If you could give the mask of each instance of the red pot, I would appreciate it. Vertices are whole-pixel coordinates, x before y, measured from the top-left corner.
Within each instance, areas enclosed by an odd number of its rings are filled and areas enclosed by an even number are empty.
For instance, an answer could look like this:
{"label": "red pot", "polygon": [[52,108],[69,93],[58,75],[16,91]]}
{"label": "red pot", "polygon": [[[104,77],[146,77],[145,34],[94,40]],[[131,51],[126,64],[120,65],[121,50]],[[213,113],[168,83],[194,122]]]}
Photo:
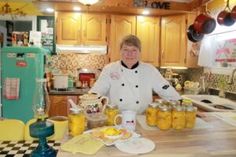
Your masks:
{"label": "red pot", "polygon": [[216,24],[215,19],[210,16],[207,14],[201,14],[197,16],[195,20],[193,25],[195,30],[199,33],[209,34],[210,33],[215,30]]}
{"label": "red pot", "polygon": [[235,21],[236,19],[236,7],[235,5],[231,11],[231,16]]}
{"label": "red pot", "polygon": [[235,21],[234,20],[231,16],[231,13],[228,11],[224,10],[220,12],[217,17],[217,22],[221,25],[229,26],[233,25]]}

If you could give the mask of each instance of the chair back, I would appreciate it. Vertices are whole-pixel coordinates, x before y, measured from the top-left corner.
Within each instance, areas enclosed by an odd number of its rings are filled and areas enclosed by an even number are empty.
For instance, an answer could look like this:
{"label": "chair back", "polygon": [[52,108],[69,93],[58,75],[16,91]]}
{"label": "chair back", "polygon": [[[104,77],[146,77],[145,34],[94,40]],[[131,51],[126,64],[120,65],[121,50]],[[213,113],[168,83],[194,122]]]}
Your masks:
{"label": "chair back", "polygon": [[17,141],[24,140],[24,135],[25,123],[24,125],[23,121],[15,119],[0,119],[0,140],[3,141]]}

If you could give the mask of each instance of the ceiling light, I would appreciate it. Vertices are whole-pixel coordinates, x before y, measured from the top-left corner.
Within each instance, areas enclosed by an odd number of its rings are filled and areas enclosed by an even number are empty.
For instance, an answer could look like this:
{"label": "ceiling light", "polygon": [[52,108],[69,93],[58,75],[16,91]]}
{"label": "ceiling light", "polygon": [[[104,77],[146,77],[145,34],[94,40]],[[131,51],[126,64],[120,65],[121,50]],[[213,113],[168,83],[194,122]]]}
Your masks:
{"label": "ceiling light", "polygon": [[73,10],[76,11],[80,11],[82,9],[79,7],[73,7]]}
{"label": "ceiling light", "polygon": [[143,10],[142,14],[145,15],[149,15],[150,14],[149,10]]}
{"label": "ceiling light", "polygon": [[89,6],[94,4],[98,2],[100,0],[77,0],[84,5],[88,5]]}
{"label": "ceiling light", "polygon": [[50,8],[46,8],[46,11],[50,13],[53,13],[54,11],[54,9]]}

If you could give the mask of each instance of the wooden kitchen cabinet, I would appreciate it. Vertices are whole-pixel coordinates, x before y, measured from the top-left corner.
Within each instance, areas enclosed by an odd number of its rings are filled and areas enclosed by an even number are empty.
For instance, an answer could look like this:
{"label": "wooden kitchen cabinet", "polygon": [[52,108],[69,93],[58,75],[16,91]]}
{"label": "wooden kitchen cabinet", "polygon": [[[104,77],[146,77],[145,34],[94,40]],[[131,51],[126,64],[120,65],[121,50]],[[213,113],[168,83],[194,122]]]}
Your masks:
{"label": "wooden kitchen cabinet", "polygon": [[196,14],[186,14],[182,15],[176,15],[172,16],[162,17],[161,22],[161,66],[181,66],[194,68],[192,67],[198,67],[197,65],[198,55],[192,52],[192,47],[200,46],[199,43],[193,43],[187,39],[187,32],[188,26],[192,24],[193,23],[196,16]]}
{"label": "wooden kitchen cabinet", "polygon": [[142,45],[141,56],[141,60],[145,62],[153,64],[155,66],[159,66],[159,51],[160,45],[159,47],[160,37],[160,18],[158,17],[151,17],[141,16],[137,16],[137,26],[136,35],[138,36],[141,41]]}
{"label": "wooden kitchen cabinet", "polygon": [[110,44],[109,51],[110,61],[116,61],[120,59],[120,43],[123,37],[130,34],[134,34],[135,36],[136,28],[136,17],[134,16],[113,15],[112,15],[111,14],[111,19],[110,36]]}
{"label": "wooden kitchen cabinet", "polygon": [[186,60],[186,15],[172,15],[174,16],[170,16],[162,17],[161,22],[161,66],[185,66]]}
{"label": "wooden kitchen cabinet", "polygon": [[70,104],[68,103],[68,99],[72,99],[77,105],[78,100],[78,96],[74,95],[73,96],[63,95],[50,95],[49,98],[50,98],[50,102],[49,117],[54,116],[67,116],[69,112]]}
{"label": "wooden kitchen cabinet", "polygon": [[104,14],[89,14],[73,13],[59,12],[56,14],[56,18],[57,28],[56,26],[57,32],[57,44],[67,44],[78,45],[82,44],[97,45],[102,45],[106,44],[106,15]]}

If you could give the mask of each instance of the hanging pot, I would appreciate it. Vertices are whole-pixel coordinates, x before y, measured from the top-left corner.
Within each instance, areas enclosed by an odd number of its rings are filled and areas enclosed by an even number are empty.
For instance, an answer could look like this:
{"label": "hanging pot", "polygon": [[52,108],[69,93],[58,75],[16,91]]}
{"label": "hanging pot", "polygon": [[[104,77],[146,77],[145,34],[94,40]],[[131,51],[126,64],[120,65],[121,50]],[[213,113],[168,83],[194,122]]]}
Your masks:
{"label": "hanging pot", "polygon": [[212,32],[212,30],[213,32],[216,26],[216,22],[215,19],[210,16],[207,14],[201,14],[197,16],[194,22],[193,26],[195,30],[199,33],[208,34]]}
{"label": "hanging pot", "polygon": [[236,7],[235,5],[231,11],[231,16],[235,21],[236,19]]}
{"label": "hanging pot", "polygon": [[229,11],[225,10],[222,11],[218,14],[217,19],[218,24],[222,25],[229,26],[233,25],[235,21],[234,20],[231,16],[231,13]]}
{"label": "hanging pot", "polygon": [[203,33],[199,33],[195,31],[193,25],[190,25],[187,31],[187,35],[189,40],[193,42],[197,42],[201,40],[203,40],[201,39],[205,36],[204,35]]}

